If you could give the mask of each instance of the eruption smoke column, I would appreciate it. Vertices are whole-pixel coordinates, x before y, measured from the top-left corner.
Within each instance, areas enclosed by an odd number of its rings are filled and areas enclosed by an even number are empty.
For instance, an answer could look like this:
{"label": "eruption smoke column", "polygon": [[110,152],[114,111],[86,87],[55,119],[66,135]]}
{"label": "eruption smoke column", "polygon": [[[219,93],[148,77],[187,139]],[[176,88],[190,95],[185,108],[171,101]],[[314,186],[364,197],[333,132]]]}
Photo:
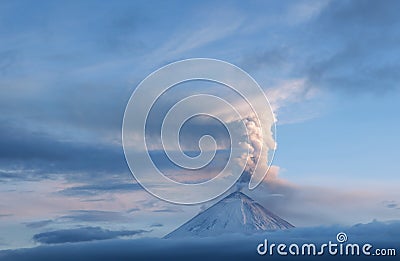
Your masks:
{"label": "eruption smoke column", "polygon": [[[124,152],[129,167],[136,180],[150,193],[160,198],[171,202],[183,204],[193,204],[208,201],[222,194],[235,184],[239,179],[241,184],[245,179],[249,179],[249,189],[254,189],[264,178],[271,163],[275,145],[275,119],[271,108],[263,90],[259,86],[249,75],[239,68],[231,64],[217,60],[200,58],[185,60],[170,64],[154,72],[141,82],[132,95],[125,110],[122,135]],[[183,152],[180,142],[180,131],[185,122],[196,116],[212,117],[217,120],[225,127],[229,134],[230,144],[230,153],[224,168],[212,179],[202,183],[190,184],[181,183],[168,178],[158,169],[149,154],[146,137],[146,123],[149,112],[160,96],[176,84],[193,80],[206,80],[222,84],[230,88],[241,98],[242,102],[241,106],[231,104],[222,97],[202,93],[189,96],[181,100],[172,106],[162,120],[161,133],[161,140],[164,152],[170,161],[177,166],[185,170],[199,170],[212,162],[217,152],[217,143],[211,135],[203,135],[198,141],[199,155],[192,157]]]}
{"label": "eruption smoke column", "polygon": [[270,131],[274,124],[269,123],[262,125],[254,114],[243,119],[242,120],[246,126],[247,136],[247,140],[242,143],[248,147],[248,154],[241,154],[241,164],[245,164],[245,169],[242,175],[238,181],[236,185],[237,190],[241,190],[246,183],[249,183],[249,189],[253,189],[261,182],[265,175],[268,171],[270,161],[268,157],[272,157],[273,152],[276,148],[276,144],[274,140],[269,139],[263,137],[263,125],[265,129],[264,132],[272,134]]}

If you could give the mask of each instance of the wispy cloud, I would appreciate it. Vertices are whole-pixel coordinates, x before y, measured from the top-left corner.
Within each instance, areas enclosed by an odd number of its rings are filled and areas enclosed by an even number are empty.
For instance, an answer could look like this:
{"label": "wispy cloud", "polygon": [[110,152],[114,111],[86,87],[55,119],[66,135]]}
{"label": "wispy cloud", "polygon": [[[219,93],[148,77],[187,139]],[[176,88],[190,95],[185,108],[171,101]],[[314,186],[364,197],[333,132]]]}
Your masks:
{"label": "wispy cloud", "polygon": [[96,210],[71,210],[68,215],[65,215],[58,218],[58,220],[67,220],[71,222],[105,222],[110,221],[115,222],[117,221],[122,222],[120,221],[128,222],[132,220],[132,217],[124,214],[123,212],[112,211]]}
{"label": "wispy cloud", "polygon": [[[175,60],[177,57],[181,57],[186,54],[198,48],[203,47],[219,40],[226,38],[236,32],[240,27],[244,19],[240,17],[240,13],[231,13],[227,12],[215,14],[214,11],[207,10],[208,14],[203,11],[203,16],[196,16],[200,19],[204,21],[200,23],[194,19],[192,24],[183,26],[179,27],[177,31],[172,31],[168,40],[158,48],[149,56],[152,61],[161,57],[170,61],[171,59]],[[218,18],[217,18],[213,15],[218,15]]]}
{"label": "wispy cloud", "polygon": [[31,228],[41,228],[53,223],[55,221],[51,220],[41,220],[39,221],[34,221],[25,223],[26,227]]}
{"label": "wispy cloud", "polygon": [[385,205],[384,206],[390,209],[399,209],[400,211],[400,206],[398,202],[393,200],[388,200],[390,201],[385,201],[381,202]]}
{"label": "wispy cloud", "polygon": [[84,228],[66,229],[58,230],[47,232],[40,233],[33,236],[33,240],[40,243],[45,244],[55,244],[66,243],[81,242],[97,240],[103,240],[130,236],[139,235],[150,231],[142,230],[120,230],[116,231],[105,229],[98,227],[82,227]]}
{"label": "wispy cloud", "polygon": [[396,1],[391,1],[384,3],[359,1],[361,2],[343,2],[339,4],[332,2],[320,14],[313,24],[308,27],[316,32],[310,40],[314,39],[322,46],[326,46],[330,51],[320,55],[312,55],[305,65],[307,76],[311,85],[354,93],[381,93],[399,87],[398,83],[399,77],[394,73],[399,67],[398,58],[400,53],[397,47],[398,30],[399,22],[394,11],[400,4]]}
{"label": "wispy cloud", "polygon": [[128,183],[112,183],[105,181],[100,182],[102,183],[91,185],[85,185],[69,187],[58,192],[67,196],[73,196],[88,195],[86,196],[100,195],[104,193],[112,193],[119,192],[117,193],[127,192],[131,192],[136,190],[140,190],[143,188],[137,183],[135,183],[133,179]]}

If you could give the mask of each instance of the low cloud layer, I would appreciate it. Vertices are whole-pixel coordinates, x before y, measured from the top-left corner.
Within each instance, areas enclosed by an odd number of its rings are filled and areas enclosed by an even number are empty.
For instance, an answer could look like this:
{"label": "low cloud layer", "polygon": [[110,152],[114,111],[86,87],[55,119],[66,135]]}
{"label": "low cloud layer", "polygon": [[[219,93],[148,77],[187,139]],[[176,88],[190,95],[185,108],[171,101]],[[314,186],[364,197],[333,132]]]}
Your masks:
{"label": "low cloud layer", "polygon": [[[193,260],[219,260],[223,258],[247,259],[264,258],[271,260],[286,260],[287,256],[280,257],[276,255],[265,257],[259,257],[255,248],[266,239],[271,243],[284,243],[288,244],[295,243],[312,243],[317,244],[328,243],[329,241],[336,242],[336,235],[340,232],[346,232],[349,243],[370,243],[375,248],[379,247],[394,248],[398,247],[400,231],[400,221],[384,222],[375,221],[367,224],[360,224],[349,227],[339,226],[302,228],[258,234],[252,236],[234,235],[207,238],[162,239],[154,238],[146,238],[131,240],[124,240],[116,239],[91,242],[83,242],[72,244],[63,244],[51,246],[40,246],[35,248],[0,251],[1,260],[11,260],[15,261],[52,259],[63,260],[108,260],[112,259],[125,260],[135,260],[176,258],[189,258]],[[97,228],[84,228],[73,231],[65,231],[39,236],[45,243],[51,243],[72,242],[100,239],[111,238],[132,234],[136,232],[107,231]],[[300,257],[294,257],[294,260],[313,260],[320,257]],[[324,260],[331,258],[336,261],[338,256],[324,256]],[[385,260],[395,260],[396,257],[385,257]],[[351,256],[351,261],[358,258]],[[372,255],[370,260],[377,260]],[[83,233],[78,236],[75,232]],[[361,260],[366,257],[360,256]]]}

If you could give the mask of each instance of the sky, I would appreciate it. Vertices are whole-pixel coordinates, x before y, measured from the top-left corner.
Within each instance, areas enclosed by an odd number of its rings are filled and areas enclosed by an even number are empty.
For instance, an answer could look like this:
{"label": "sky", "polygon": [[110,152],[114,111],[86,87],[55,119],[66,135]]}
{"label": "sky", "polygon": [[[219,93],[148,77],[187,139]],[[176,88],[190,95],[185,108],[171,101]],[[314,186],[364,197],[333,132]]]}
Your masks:
{"label": "sky", "polygon": [[[121,131],[125,108],[132,93],[140,82],[153,71],[172,62],[190,58],[210,58],[224,60],[245,70],[259,83],[269,100],[277,120],[276,135],[277,150],[267,177],[255,190],[244,192],[281,217],[300,228],[367,223],[375,219],[384,222],[400,218],[399,166],[397,162],[400,126],[397,114],[400,110],[400,48],[400,21],[397,13],[400,3],[396,1],[226,1],[215,3],[208,1],[120,1],[116,2],[84,1],[1,1],[0,6],[0,203],[0,249],[13,249],[36,246],[60,240],[49,232],[56,231],[62,240],[78,233],[83,233],[94,240],[119,238],[162,237],[214,202],[185,206],[162,201],[146,192],[132,177],[123,153]],[[160,111],[185,95],[201,91],[226,96],[226,89],[209,83],[196,83],[179,86],[163,99]],[[224,132],[218,124],[211,120],[205,123],[193,121],[188,127],[185,146],[191,150],[201,134],[210,131],[221,138],[219,145],[225,148]],[[154,158],[170,175],[182,178],[166,161],[153,143]],[[188,181],[206,178],[219,168],[217,164],[198,176],[186,175]],[[161,120],[155,107],[154,126]]]}

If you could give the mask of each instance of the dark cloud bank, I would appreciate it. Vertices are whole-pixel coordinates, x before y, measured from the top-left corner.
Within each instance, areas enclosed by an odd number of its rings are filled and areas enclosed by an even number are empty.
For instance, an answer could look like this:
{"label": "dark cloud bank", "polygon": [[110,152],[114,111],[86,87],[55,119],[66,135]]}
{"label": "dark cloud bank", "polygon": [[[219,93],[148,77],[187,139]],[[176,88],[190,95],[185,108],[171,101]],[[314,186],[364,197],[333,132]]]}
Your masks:
{"label": "dark cloud bank", "polygon": [[[272,243],[295,243],[299,244],[306,243],[322,244],[331,241],[336,243],[336,234],[344,231],[348,237],[347,243],[372,244],[374,249],[379,248],[394,248],[399,252],[398,243],[400,239],[400,221],[384,222],[373,221],[367,224],[358,224],[351,227],[336,226],[326,227],[298,228],[290,230],[273,232],[250,236],[237,235],[221,236],[210,238],[193,238],[171,239],[147,238],[132,240],[114,239],[89,242],[71,243],[52,245],[43,245],[35,248],[0,251],[0,260],[132,260],[175,259],[190,258],[190,260],[219,260],[223,258],[238,259],[299,260],[318,260],[322,257],[296,256],[259,256],[256,251],[257,245],[267,239]],[[44,243],[55,243],[113,238],[124,235],[125,232],[108,231],[97,228],[84,228],[80,229],[67,231],[63,230],[39,234],[33,238]],[[373,260],[396,260],[396,257],[358,256],[360,257],[350,256],[351,260],[363,260],[367,258]],[[344,256],[324,256],[323,260],[342,260]]]}

